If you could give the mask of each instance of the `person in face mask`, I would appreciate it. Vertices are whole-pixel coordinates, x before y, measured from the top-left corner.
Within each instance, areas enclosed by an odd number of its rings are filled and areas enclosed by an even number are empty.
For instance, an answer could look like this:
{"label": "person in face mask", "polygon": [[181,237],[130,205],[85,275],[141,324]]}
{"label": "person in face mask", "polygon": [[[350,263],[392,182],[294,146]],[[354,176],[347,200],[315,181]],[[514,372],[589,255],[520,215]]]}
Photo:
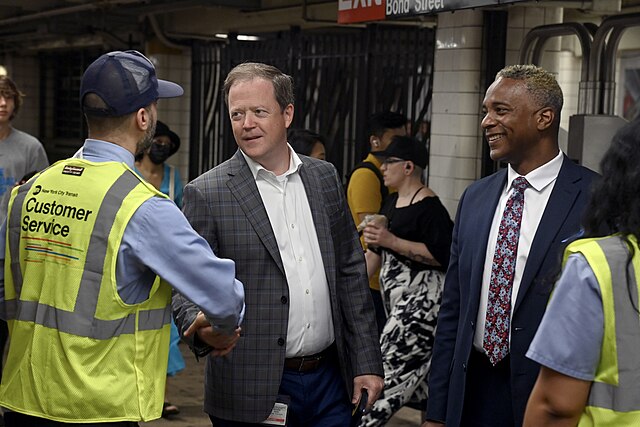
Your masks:
{"label": "person in face mask", "polygon": [[180,137],[175,133],[164,123],[158,120],[153,140],[151,146],[137,155],[135,164],[136,170],[141,176],[159,190],[168,195],[181,209],[182,201],[183,186],[178,169],[165,163],[168,158],[177,152],[180,146]]}
{"label": "person in face mask", "polygon": [[[180,145],[180,138],[164,123],[158,120],[156,126],[154,137],[151,146],[137,155],[135,165],[136,171],[147,181],[174,201],[178,207],[182,208],[183,185],[177,168],[164,162],[177,151]],[[178,347],[180,337],[176,326],[172,318],[169,357],[167,371],[168,378],[174,376],[185,368],[185,362]],[[167,397],[169,391],[165,388],[165,401],[163,406],[162,417],[167,418],[180,412],[178,407],[170,402]],[[167,380],[167,389],[170,384]]]}

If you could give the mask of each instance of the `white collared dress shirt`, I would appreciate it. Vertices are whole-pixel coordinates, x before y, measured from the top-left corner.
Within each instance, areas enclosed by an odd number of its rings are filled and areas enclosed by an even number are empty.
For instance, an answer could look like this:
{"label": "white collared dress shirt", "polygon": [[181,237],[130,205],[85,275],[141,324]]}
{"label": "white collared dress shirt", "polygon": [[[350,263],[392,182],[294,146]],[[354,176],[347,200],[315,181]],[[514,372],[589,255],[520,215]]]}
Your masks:
{"label": "white collared dress shirt", "polygon": [[334,342],[334,332],[328,285],[315,227],[307,195],[299,171],[304,165],[295,152],[289,147],[290,156],[289,169],[281,175],[277,176],[263,167],[243,153],[255,180],[273,230],[284,267],[289,289],[289,316],[286,346],[286,358],[317,354]]}

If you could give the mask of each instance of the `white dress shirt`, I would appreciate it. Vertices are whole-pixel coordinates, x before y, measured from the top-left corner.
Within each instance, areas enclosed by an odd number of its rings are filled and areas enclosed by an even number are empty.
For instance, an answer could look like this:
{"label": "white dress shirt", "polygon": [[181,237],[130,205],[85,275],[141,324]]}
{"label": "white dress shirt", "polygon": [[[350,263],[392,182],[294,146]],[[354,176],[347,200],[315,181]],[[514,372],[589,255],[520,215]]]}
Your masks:
{"label": "white dress shirt", "polygon": [[[511,316],[512,316],[526,262],[539,224],[553,189],[563,161],[563,154],[561,150],[555,158],[525,175],[530,185],[524,192],[524,205],[518,245],[516,264],[511,297]],[[502,193],[495,211],[488,239],[485,260],[481,292],[474,339],[474,347],[479,351],[483,351],[483,339],[485,327],[489,287],[492,267],[499,227],[508,198],[513,190],[512,183],[519,175],[509,164],[507,181]]]}
{"label": "white dress shirt", "polygon": [[307,195],[298,170],[305,165],[289,146],[290,157],[289,168],[284,174],[277,176],[263,167],[243,153],[255,180],[277,241],[289,288],[289,315],[286,348],[286,357],[306,356],[320,352],[334,342],[334,333],[328,285],[315,227]]}

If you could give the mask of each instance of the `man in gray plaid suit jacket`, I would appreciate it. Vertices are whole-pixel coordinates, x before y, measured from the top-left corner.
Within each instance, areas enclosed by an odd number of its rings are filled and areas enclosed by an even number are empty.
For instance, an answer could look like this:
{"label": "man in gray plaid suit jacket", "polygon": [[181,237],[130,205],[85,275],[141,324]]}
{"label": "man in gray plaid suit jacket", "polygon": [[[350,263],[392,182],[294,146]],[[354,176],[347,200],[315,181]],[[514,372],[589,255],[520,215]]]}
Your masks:
{"label": "man in gray plaid suit jacket", "polygon": [[[236,264],[236,276],[245,286],[246,311],[241,336],[228,356],[207,358],[204,407],[215,427],[254,425],[270,417],[277,421],[286,410],[289,426],[345,427],[349,425],[352,403],[357,403],[364,388],[369,393],[368,406],[372,405],[383,387],[383,371],[374,314],[362,251],[337,172],[331,163],[297,155],[286,142],[286,130],[293,118],[293,84],[291,78],[274,67],[256,63],[238,65],[228,74],[224,88],[235,139],[240,148],[233,157],[189,183],[184,190],[184,212],[193,226],[209,243],[218,256],[233,259]],[[189,325],[204,326],[192,336],[195,351],[200,352],[215,331],[201,319],[197,308],[177,294],[174,298],[174,312],[181,330],[185,331]],[[193,326],[186,333],[190,335],[197,329]]]}

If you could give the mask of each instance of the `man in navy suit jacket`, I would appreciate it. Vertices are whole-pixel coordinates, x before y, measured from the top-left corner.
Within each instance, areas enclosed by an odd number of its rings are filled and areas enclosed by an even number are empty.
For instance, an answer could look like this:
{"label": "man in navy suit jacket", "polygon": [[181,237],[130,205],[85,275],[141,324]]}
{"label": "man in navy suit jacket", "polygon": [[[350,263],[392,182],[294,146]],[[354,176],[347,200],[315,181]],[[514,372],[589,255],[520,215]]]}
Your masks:
{"label": "man in navy suit jacket", "polygon": [[[558,132],[563,99],[561,90],[551,73],[531,65],[515,65],[501,70],[487,91],[483,104],[484,117],[481,124],[488,142],[492,160],[508,162],[508,167],[471,185],[462,196],[459,204],[453,236],[451,258],[444,287],[443,300],[439,316],[430,379],[426,426],[481,426],[502,427],[521,426],[527,401],[540,366],[524,356],[542,318],[551,288],[548,280],[559,268],[561,250],[569,238],[578,232],[581,214],[586,203],[591,181],[597,174],[572,162],[558,148]],[[519,176],[524,176],[530,185],[524,192],[524,206],[520,231],[510,307],[509,351],[505,358],[493,365],[488,358],[483,341],[491,272],[499,226],[507,200],[512,191],[511,184]]]}

